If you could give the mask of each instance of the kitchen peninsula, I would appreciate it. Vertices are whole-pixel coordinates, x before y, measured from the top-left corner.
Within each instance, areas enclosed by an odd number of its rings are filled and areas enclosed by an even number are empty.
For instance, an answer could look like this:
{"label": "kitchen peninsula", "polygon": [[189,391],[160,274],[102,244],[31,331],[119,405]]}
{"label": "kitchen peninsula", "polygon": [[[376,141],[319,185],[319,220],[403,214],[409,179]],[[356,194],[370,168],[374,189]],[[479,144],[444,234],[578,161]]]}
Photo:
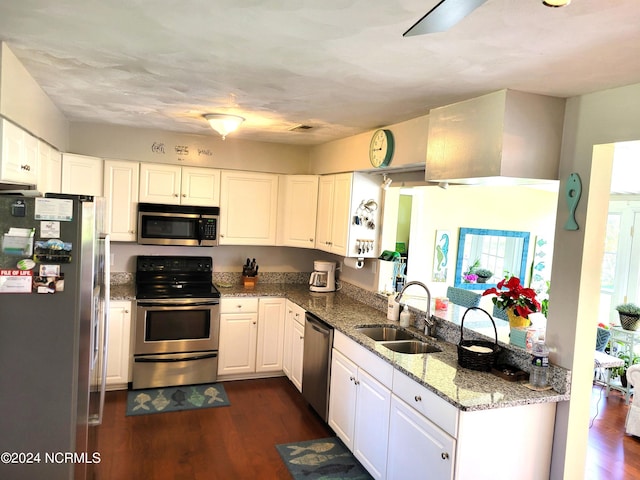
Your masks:
{"label": "kitchen peninsula", "polygon": [[[376,417],[375,422],[383,422],[384,432],[372,439],[378,449],[384,438],[385,453],[380,471],[386,469],[386,474],[378,474],[370,469],[375,478],[395,478],[393,472],[406,472],[409,465],[417,471],[437,465],[445,471],[441,478],[516,478],[519,471],[531,472],[530,478],[548,478],[555,417],[556,403],[569,400],[570,371],[556,367],[551,368],[553,390],[533,391],[519,383],[506,381],[489,373],[469,370],[458,366],[456,344],[459,339],[459,326],[452,322],[461,312],[452,307],[448,319],[436,317],[436,340],[426,340],[436,345],[441,352],[409,355],[394,353],[358,331],[356,327],[393,324],[385,316],[386,299],[348,284],[339,292],[317,294],[309,291],[305,283],[272,283],[258,282],[254,288],[245,288],[240,284],[220,288],[222,299],[278,297],[287,299],[320,318],[335,329],[334,358],[343,355],[356,364],[361,376],[371,376],[387,393],[386,410],[382,417]],[[355,440],[351,437],[344,442],[358,456],[367,446],[358,445],[357,426]],[[516,357],[529,358],[524,350],[501,343],[501,347]],[[479,463],[499,465],[499,471],[476,472]],[[118,287],[113,290],[122,299],[128,295],[126,288]],[[428,431],[430,440],[413,436],[416,431]],[[404,456],[419,444],[421,455]],[[411,326],[411,332],[420,337],[420,332]],[[380,366],[384,374],[377,375]],[[420,462],[431,462],[427,467]],[[508,448],[508,455],[501,451]],[[351,358],[349,352],[357,352]]]}

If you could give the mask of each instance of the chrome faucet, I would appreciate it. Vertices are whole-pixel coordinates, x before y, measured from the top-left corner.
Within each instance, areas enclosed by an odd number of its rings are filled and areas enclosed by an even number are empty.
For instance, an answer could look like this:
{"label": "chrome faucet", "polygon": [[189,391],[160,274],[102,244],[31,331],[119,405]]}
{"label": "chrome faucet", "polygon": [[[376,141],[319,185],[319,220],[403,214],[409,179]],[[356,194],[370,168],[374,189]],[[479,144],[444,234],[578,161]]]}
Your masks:
{"label": "chrome faucet", "polygon": [[395,299],[399,304],[404,293],[407,288],[413,285],[417,285],[422,287],[426,291],[427,295],[427,302],[425,324],[424,333],[429,336],[433,336],[432,333],[432,329],[435,325],[435,322],[431,318],[431,295],[430,291],[427,286],[423,283],[419,281],[410,281],[405,285]]}

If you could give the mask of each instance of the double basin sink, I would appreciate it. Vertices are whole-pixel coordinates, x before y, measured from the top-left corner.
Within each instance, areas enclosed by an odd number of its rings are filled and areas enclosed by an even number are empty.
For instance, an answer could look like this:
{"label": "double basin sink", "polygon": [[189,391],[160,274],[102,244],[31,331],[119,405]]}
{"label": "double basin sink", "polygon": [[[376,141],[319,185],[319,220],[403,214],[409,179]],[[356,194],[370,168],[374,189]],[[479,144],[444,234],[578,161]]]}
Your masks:
{"label": "double basin sink", "polygon": [[378,342],[384,347],[397,353],[408,354],[424,354],[441,352],[441,349],[429,343],[423,341],[411,333],[394,327],[360,327],[355,329],[360,333]]}

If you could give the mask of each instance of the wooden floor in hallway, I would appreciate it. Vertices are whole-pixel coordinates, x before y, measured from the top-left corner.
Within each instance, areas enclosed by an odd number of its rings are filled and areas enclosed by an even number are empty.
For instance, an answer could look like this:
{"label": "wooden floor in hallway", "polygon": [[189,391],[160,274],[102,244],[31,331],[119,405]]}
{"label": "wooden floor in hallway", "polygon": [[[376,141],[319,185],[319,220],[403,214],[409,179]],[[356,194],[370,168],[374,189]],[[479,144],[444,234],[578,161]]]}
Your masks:
{"label": "wooden floor in hallway", "polygon": [[625,423],[628,407],[622,394],[617,391],[610,391],[609,396],[605,396],[605,386],[594,384],[591,397],[591,409],[586,470],[585,480],[625,480],[640,479],[640,438],[625,434]]}
{"label": "wooden floor in hallway", "polygon": [[[144,479],[149,480],[252,480],[291,479],[275,448],[279,444],[332,436],[333,432],[309,407],[295,387],[284,377],[278,378],[228,382],[223,383],[232,406],[179,412],[126,417],[126,391],[107,392],[104,421],[97,429],[97,443],[102,461],[97,465],[96,478],[102,480]],[[590,429],[586,479],[591,480],[628,480],[640,478],[640,439],[623,434],[627,407],[619,392],[612,392],[607,399],[599,386],[594,386],[591,399],[592,425]]]}

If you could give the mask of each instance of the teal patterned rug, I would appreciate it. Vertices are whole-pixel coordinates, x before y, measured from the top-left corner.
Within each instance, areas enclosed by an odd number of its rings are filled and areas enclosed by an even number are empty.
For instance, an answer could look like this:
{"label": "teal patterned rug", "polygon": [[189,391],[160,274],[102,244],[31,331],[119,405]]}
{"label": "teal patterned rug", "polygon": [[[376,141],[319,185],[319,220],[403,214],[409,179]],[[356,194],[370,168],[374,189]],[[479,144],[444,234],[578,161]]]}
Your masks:
{"label": "teal patterned rug", "polygon": [[279,445],[275,445],[278,451],[294,480],[309,479],[325,479],[366,480],[373,479],[341,441],[335,437]]}
{"label": "teal patterned rug", "polygon": [[140,415],[206,408],[230,405],[228,398],[223,386],[218,383],[197,385],[136,390],[128,392],[126,416]]}

